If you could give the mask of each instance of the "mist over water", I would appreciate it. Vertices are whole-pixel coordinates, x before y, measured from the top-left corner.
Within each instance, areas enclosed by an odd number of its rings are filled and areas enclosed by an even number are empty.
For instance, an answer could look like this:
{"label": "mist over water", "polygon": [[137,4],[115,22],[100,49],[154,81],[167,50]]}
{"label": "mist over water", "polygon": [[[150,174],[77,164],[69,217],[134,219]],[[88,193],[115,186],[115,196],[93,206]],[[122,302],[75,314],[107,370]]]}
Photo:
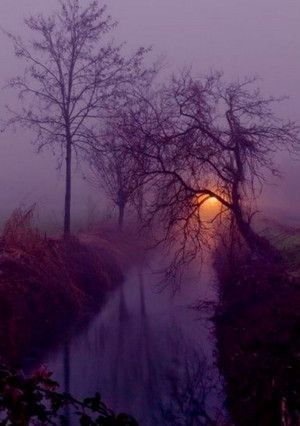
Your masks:
{"label": "mist over water", "polygon": [[[189,416],[193,417],[195,410],[201,411],[201,404],[213,418],[219,412],[224,412],[224,398],[222,380],[215,365],[215,340],[213,336],[213,328],[207,316],[190,308],[197,300],[216,301],[213,274],[209,267],[205,267],[201,276],[190,273],[188,278],[183,282],[180,291],[172,296],[170,289],[162,293],[158,291],[159,287],[159,276],[154,272],[160,265],[159,257],[155,257],[148,265],[132,267],[122,288],[117,291],[93,321],[88,328],[68,341],[68,370],[66,370],[66,343],[62,343],[60,348],[49,355],[46,361],[56,380],[63,384],[67,373],[69,378],[67,386],[71,393],[82,398],[99,391],[106,402],[116,411],[125,411],[134,415],[141,425],[172,425],[172,417],[188,422]],[[198,407],[194,405],[198,397]]]}

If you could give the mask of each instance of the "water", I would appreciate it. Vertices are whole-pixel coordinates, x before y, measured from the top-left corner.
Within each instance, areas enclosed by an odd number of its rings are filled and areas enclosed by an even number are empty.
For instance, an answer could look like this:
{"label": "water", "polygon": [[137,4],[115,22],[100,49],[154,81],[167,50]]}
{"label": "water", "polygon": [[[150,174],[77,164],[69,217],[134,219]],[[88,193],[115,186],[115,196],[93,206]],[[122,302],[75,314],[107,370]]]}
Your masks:
{"label": "water", "polygon": [[200,313],[188,308],[199,298],[207,300],[215,300],[216,296],[213,286],[213,279],[209,267],[203,270],[201,276],[191,277],[184,282],[179,292],[172,296],[169,291],[159,292],[157,285],[159,279],[150,266],[132,267],[122,288],[115,292],[107,303],[86,329],[69,341],[64,342],[59,349],[50,354],[46,362],[54,376],[65,389],[80,398],[99,392],[107,405],[115,411],[131,414],[143,425],[189,425],[205,424],[205,415],[215,418],[222,405],[221,381],[214,363],[214,341],[212,325],[206,318],[200,319]]}

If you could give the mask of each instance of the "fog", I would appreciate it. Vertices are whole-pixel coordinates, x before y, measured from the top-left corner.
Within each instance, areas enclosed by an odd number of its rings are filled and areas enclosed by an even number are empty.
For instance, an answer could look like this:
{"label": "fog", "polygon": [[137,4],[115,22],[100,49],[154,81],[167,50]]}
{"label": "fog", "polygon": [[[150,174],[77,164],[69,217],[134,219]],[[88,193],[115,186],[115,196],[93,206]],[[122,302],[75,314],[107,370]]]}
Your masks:
{"label": "fog", "polygon": [[[286,95],[290,98],[277,107],[281,115],[294,120],[299,120],[300,102],[300,4],[298,0],[193,0],[108,0],[106,3],[112,16],[120,22],[114,37],[119,41],[127,40],[127,49],[141,45],[153,47],[153,58],[162,54],[166,56],[166,73],[170,73],[186,65],[192,65],[195,73],[204,74],[212,69],[222,70],[228,80],[250,75],[258,75],[261,79],[261,87],[265,93],[277,96]],[[1,183],[0,200],[1,218],[6,217],[12,209],[20,205],[37,203],[43,216],[47,208],[48,220],[59,223],[62,215],[64,191],[63,171],[57,170],[57,158],[47,151],[37,155],[31,143],[31,134],[17,130],[0,134],[1,155],[0,179]],[[300,214],[299,167],[299,160],[291,160],[286,154],[281,154],[278,159],[284,178],[266,187],[260,203],[268,214],[281,216],[284,211],[290,216],[296,217]],[[3,29],[26,36],[23,21],[24,16],[41,12],[47,13],[55,7],[56,0],[1,0],[0,9],[0,24]],[[98,203],[100,211],[105,212],[103,196],[91,189],[83,178],[84,172],[78,167],[73,186],[73,208],[77,215],[86,217],[93,203]],[[7,79],[18,73],[22,66],[14,56],[10,41],[1,33],[0,40],[0,83],[3,87]],[[1,93],[0,113],[2,119],[5,115],[5,103],[12,105],[17,101],[14,95],[6,90]]]}
{"label": "fog", "polygon": [[[91,0],[0,0],[0,130],[0,341],[0,418],[14,424],[48,419],[72,426],[80,418],[85,425],[91,418],[120,424],[169,425],[243,425],[300,424],[299,398],[300,214],[300,156],[291,158],[282,146],[299,147],[298,127],[292,122],[300,123],[300,0],[106,0],[109,14],[120,23],[112,35],[117,43],[125,42],[124,53],[133,52],[140,46],[153,47],[146,59],[147,65],[163,57],[158,83],[186,67],[192,67],[189,76],[171,80],[164,90],[136,97],[136,91],[154,76],[139,66],[143,56],[141,49],[126,62],[111,48],[94,55],[94,44],[105,31],[95,6],[84,15],[71,16],[78,1],[86,6]],[[31,89],[33,108],[23,120],[42,130],[41,142],[49,145],[39,153],[36,137],[30,130],[5,126],[10,115],[6,106],[19,112],[22,105],[8,80],[24,73],[25,63],[16,59],[8,31],[27,41],[32,40],[23,19],[41,13],[46,15],[70,1],[70,9],[62,16],[53,54],[49,26],[41,24],[53,62],[63,61],[62,69],[33,72],[33,78],[43,93]],[[269,176],[259,196],[254,189],[261,167],[272,169],[271,152],[275,152],[281,179]],[[96,140],[100,113],[121,102],[123,111],[114,111],[102,140]],[[245,90],[243,83],[228,87],[227,83],[257,76],[262,95]],[[40,232],[30,223],[31,215],[17,210],[5,228],[1,228],[14,209],[34,205]],[[256,202],[264,217],[276,219],[279,223],[252,220]],[[94,167],[94,177],[103,183],[106,192],[89,183],[89,167]],[[88,228],[88,224],[111,216],[114,204],[115,214],[111,222]],[[275,104],[274,117],[268,110],[270,95],[284,100]],[[193,77],[211,75],[201,87]],[[119,411],[133,416],[138,423],[124,416],[116,416]],[[63,146],[52,143],[54,138],[63,139]],[[112,103],[110,93],[117,94],[116,104]],[[85,152],[91,164],[78,155]],[[283,126],[277,115],[288,122]],[[50,384],[51,376],[59,385]]]}

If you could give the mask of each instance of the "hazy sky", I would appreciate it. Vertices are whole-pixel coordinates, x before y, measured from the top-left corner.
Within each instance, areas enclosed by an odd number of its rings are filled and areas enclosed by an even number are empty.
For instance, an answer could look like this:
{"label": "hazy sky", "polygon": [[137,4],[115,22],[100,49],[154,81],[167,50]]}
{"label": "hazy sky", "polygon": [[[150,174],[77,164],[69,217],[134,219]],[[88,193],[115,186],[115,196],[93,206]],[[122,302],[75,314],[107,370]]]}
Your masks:
{"label": "hazy sky", "polygon": [[[300,0],[107,0],[106,3],[113,17],[119,21],[119,26],[115,34],[116,40],[127,40],[128,48],[140,45],[153,45],[153,55],[165,54],[170,72],[187,64],[192,64],[196,72],[204,73],[212,69],[223,70],[227,79],[258,74],[262,79],[261,85],[266,94],[287,95],[291,97],[277,109],[284,116],[300,122]],[[50,205],[51,212],[59,218],[63,203],[63,179],[55,169],[56,161],[48,152],[38,157],[30,144],[29,135],[24,135],[21,131],[14,134],[8,133],[0,135],[1,166],[0,171],[0,215],[6,214],[10,210],[21,203],[30,203],[36,201],[43,207]],[[300,216],[300,163],[281,156],[280,161],[285,177],[279,187],[266,188],[266,192],[269,205],[276,205],[277,201],[281,208],[286,208]],[[24,35],[23,17],[38,12],[48,12],[56,6],[56,0],[0,0],[0,25],[6,29]],[[4,36],[0,34],[0,85],[4,85],[7,78],[17,73],[19,66],[13,55],[10,43]],[[78,172],[77,187],[74,193],[74,207],[79,210],[83,207],[88,199],[97,198],[87,190]],[[1,95],[0,114],[8,97],[7,93]]]}

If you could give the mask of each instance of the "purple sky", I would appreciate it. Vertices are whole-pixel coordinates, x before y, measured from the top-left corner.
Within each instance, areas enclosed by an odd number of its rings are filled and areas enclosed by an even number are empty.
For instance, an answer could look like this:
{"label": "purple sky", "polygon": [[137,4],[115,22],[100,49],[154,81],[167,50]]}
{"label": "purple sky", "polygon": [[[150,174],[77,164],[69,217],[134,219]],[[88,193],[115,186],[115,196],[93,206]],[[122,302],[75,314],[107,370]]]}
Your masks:
{"label": "purple sky", "polygon": [[[212,69],[223,70],[227,79],[258,74],[262,79],[261,86],[266,94],[289,95],[289,99],[278,108],[280,114],[294,120],[300,120],[300,0],[108,0],[106,3],[113,17],[119,21],[119,26],[115,34],[117,40],[127,40],[129,49],[141,45],[152,45],[154,55],[165,54],[170,72],[186,65],[193,65],[194,70],[202,74]],[[59,173],[55,171],[56,161],[52,156],[46,153],[41,156],[35,154],[28,135],[19,132],[0,135],[1,156],[0,179],[1,183],[0,198],[0,216],[5,215],[13,208],[21,203],[30,203],[36,201],[43,207],[50,206],[51,211],[59,216],[62,208],[63,194],[63,181]],[[300,216],[299,161],[292,161],[282,154],[280,161],[285,177],[280,186],[266,188],[266,199],[269,205],[276,205]],[[6,29],[24,35],[23,17],[41,11],[46,13],[55,7],[57,0],[0,0],[0,25]],[[0,40],[0,81],[3,86],[7,78],[17,72],[19,65],[13,55],[10,43],[2,34]],[[78,175],[74,196],[74,207],[80,210],[87,211],[83,206],[88,199],[96,198],[85,186]],[[8,98],[8,94],[2,94],[0,104],[0,114]]]}

